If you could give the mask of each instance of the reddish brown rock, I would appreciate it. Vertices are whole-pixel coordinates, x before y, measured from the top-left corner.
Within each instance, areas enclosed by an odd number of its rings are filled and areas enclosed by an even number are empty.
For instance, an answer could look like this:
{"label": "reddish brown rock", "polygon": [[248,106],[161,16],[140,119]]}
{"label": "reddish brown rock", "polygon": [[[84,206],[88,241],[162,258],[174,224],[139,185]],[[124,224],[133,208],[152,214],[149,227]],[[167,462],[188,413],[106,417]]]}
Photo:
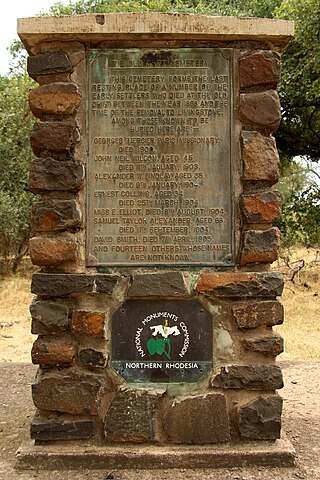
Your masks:
{"label": "reddish brown rock", "polygon": [[267,355],[275,356],[280,354],[283,352],[284,348],[283,338],[278,334],[274,333],[270,335],[259,336],[252,338],[247,338],[243,340],[243,344],[246,349],[252,351],[260,353]]}
{"label": "reddish brown rock", "polygon": [[274,52],[268,51],[257,51],[249,55],[240,59],[239,64],[239,70],[240,88],[248,88],[256,86],[261,86],[268,85],[272,88],[276,88],[277,83],[280,81],[281,67],[280,55]]}
{"label": "reddish brown rock", "polygon": [[273,272],[258,273],[256,272],[222,272],[218,273],[214,272],[203,272],[200,276],[195,289],[200,293],[209,294],[220,297],[231,297],[258,296],[271,297],[281,295],[283,288],[283,280],[279,273]]}
{"label": "reddish brown rock", "polygon": [[240,261],[241,265],[258,262],[261,263],[273,263],[278,257],[280,242],[280,231],[275,227],[270,228],[270,229],[258,231],[250,230],[244,232],[243,247]]}
{"label": "reddish brown rock", "polygon": [[279,176],[279,171],[280,161],[274,137],[266,137],[255,131],[244,131],[242,134],[242,157],[244,166],[243,175],[243,180],[250,181],[266,181],[271,185],[278,182]]}
{"label": "reddish brown rock", "polygon": [[64,412],[74,414],[97,415],[104,402],[104,397],[111,391],[107,387],[103,378],[96,375],[86,375],[69,372],[69,374],[62,374],[54,373],[42,374],[38,377],[37,381],[32,387],[32,393],[34,404],[39,410]]}
{"label": "reddish brown rock", "polygon": [[283,305],[278,300],[270,300],[250,301],[244,302],[234,302],[231,308],[234,320],[239,328],[244,329],[250,329],[257,328],[263,325],[270,326],[278,325],[283,323],[284,313]]}
{"label": "reddish brown rock", "polygon": [[47,191],[77,191],[81,188],[84,177],[84,169],[82,165],[76,162],[68,161],[60,161],[50,158],[36,158],[31,163],[29,173],[28,190],[34,193],[39,193]]}
{"label": "reddish brown rock", "polygon": [[283,380],[281,370],[278,365],[230,365],[221,367],[220,372],[212,378],[211,385],[213,387],[228,389],[266,390],[274,390],[283,388]]}
{"label": "reddish brown rock", "polygon": [[44,85],[30,91],[29,96],[29,103],[31,111],[36,117],[40,117],[45,114],[68,115],[72,115],[77,112],[81,97],[75,84],[71,83],[54,83],[52,84]]}
{"label": "reddish brown rock", "polygon": [[275,395],[267,397],[260,397],[241,407],[239,414],[239,428],[241,437],[253,440],[275,440],[280,438],[282,405],[282,398],[278,395]]}
{"label": "reddish brown rock", "polygon": [[40,237],[34,237],[29,240],[29,251],[31,260],[34,265],[43,266],[52,266],[77,260],[77,242],[75,238],[67,237],[52,238]]}
{"label": "reddish brown rock", "polygon": [[73,149],[75,145],[79,140],[79,132],[75,125],[65,122],[54,122],[56,121],[49,122],[39,122],[34,125],[30,138],[30,143],[34,154],[41,157],[46,156],[51,152],[62,153],[70,153]]}
{"label": "reddish brown rock", "polygon": [[105,313],[101,312],[83,311],[77,310],[72,312],[72,331],[77,334],[86,335],[103,338],[105,334],[105,329],[104,329],[106,317]]}
{"label": "reddish brown rock", "polygon": [[244,127],[261,130],[269,134],[273,133],[279,126],[281,120],[280,105],[279,98],[277,92],[273,90],[269,90],[265,92],[252,93],[240,94],[240,101],[239,118]]}
{"label": "reddish brown rock", "polygon": [[57,365],[61,365],[70,364],[74,361],[76,353],[76,346],[74,342],[69,342],[54,338],[40,337],[34,342],[31,354],[32,358],[32,362],[35,364],[48,365],[52,366]]}
{"label": "reddish brown rock", "polygon": [[230,427],[225,395],[218,393],[212,393],[204,395],[199,395],[175,400],[170,407],[166,408],[164,419],[164,430],[167,440],[171,443],[200,444],[212,444],[226,442],[230,440]]}
{"label": "reddish brown rock", "polygon": [[45,75],[52,74],[60,72],[67,72],[71,73],[73,71],[73,67],[66,53],[62,52],[49,52],[27,57],[27,65],[28,73],[30,77],[36,79],[37,75]]}
{"label": "reddish brown rock", "polygon": [[241,200],[241,207],[243,216],[246,223],[272,223],[278,219],[280,215],[280,195],[275,191],[269,191],[267,192],[263,192],[250,195],[242,195]]}
{"label": "reddish brown rock", "polygon": [[72,200],[59,201],[57,200],[48,200],[34,203],[32,207],[32,226],[35,231],[43,232],[56,231],[60,231],[79,226],[81,221],[81,214],[80,209],[76,201]]}

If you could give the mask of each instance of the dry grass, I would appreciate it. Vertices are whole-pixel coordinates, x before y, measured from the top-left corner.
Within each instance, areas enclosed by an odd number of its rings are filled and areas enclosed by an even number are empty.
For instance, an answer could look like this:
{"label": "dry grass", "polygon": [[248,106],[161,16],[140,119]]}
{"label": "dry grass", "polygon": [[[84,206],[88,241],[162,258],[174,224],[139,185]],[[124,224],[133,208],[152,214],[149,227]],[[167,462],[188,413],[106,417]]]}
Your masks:
{"label": "dry grass", "polygon": [[[320,251],[313,249],[295,249],[289,252],[282,252],[282,258],[273,265],[274,269],[283,272],[286,281],[282,299],[285,309],[285,321],[283,325],[274,328],[285,338],[285,352],[277,358],[284,360],[297,359],[320,359],[320,309],[319,305],[320,289]],[[30,319],[29,308],[32,298],[30,291],[31,275],[30,264],[26,266],[17,276],[10,276],[0,279],[0,362],[29,362],[31,347],[35,337],[30,334]],[[303,264],[299,260],[304,260],[304,265],[299,272],[293,274]],[[294,275],[293,281],[289,280]]]}
{"label": "dry grass", "polygon": [[285,320],[283,325],[274,328],[285,338],[285,352],[278,357],[280,360],[299,359],[316,359],[320,360],[320,257],[320,250],[310,248],[308,249],[296,249],[282,252],[281,258],[273,268],[283,273],[285,280],[285,288],[281,299],[285,309]]}
{"label": "dry grass", "polygon": [[30,291],[31,275],[23,276],[18,275],[5,277],[0,279],[0,362],[29,362],[31,348],[34,338],[30,332],[30,319],[29,308],[32,298]]}

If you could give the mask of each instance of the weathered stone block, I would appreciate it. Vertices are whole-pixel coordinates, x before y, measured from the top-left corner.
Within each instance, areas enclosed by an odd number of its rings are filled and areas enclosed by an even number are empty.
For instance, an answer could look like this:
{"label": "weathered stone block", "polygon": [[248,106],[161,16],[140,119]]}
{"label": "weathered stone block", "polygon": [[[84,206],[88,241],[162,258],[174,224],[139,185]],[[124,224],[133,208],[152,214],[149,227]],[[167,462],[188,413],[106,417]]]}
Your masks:
{"label": "weathered stone block", "polygon": [[70,153],[74,147],[75,143],[79,141],[79,132],[75,125],[71,123],[53,121],[51,122],[37,122],[34,126],[30,138],[30,144],[35,155],[40,156],[47,156],[49,152],[64,153]]}
{"label": "weathered stone block", "polygon": [[248,181],[265,181],[272,185],[278,182],[279,176],[279,171],[280,161],[278,152],[276,147],[276,143],[274,137],[266,137],[255,131],[242,131],[242,157],[244,165],[243,176],[243,180]]}
{"label": "weathered stone block", "polygon": [[164,420],[164,431],[169,442],[175,443],[198,444],[210,444],[230,441],[230,428],[225,395],[217,393],[211,394],[200,395],[179,400],[175,399],[171,406],[166,409]]}
{"label": "weathered stone block", "polygon": [[274,52],[268,51],[257,51],[249,55],[240,59],[239,64],[239,70],[240,88],[248,88],[258,86],[268,85],[273,88],[276,88],[277,83],[280,81],[281,67],[280,55]]}
{"label": "weathered stone block", "polygon": [[70,115],[75,114],[80,103],[81,98],[76,85],[72,83],[54,83],[52,84],[44,85],[34,89],[29,92],[29,103],[31,111],[36,117],[40,117],[45,114]]}
{"label": "weathered stone block", "polygon": [[278,228],[274,227],[266,230],[256,231],[253,230],[245,231],[243,237],[243,245],[240,263],[243,265],[256,262],[265,263],[271,263],[278,258],[280,243],[280,232]]}
{"label": "weathered stone block", "polygon": [[273,333],[275,334],[269,335],[261,336],[253,338],[248,338],[243,340],[243,344],[246,349],[252,351],[265,354],[266,355],[270,355],[274,356],[278,355],[283,352],[284,346],[283,339],[279,334]]}
{"label": "weathered stone block", "polygon": [[30,312],[32,317],[32,323],[31,332],[34,334],[38,334],[42,335],[54,333],[59,333],[68,330],[69,326],[69,310],[66,306],[58,304],[46,302],[38,301],[31,304],[30,308]]}
{"label": "weathered stone block", "polygon": [[34,193],[40,193],[46,191],[78,191],[81,187],[84,176],[84,169],[82,165],[76,162],[68,161],[63,162],[50,158],[43,158],[45,159],[36,158],[30,163],[28,190]]}
{"label": "weathered stone block", "polygon": [[86,335],[103,338],[105,334],[105,323],[106,317],[105,313],[101,312],[83,311],[73,311],[72,316],[71,327],[73,332],[77,334]]}
{"label": "weathered stone block", "polygon": [[34,203],[32,207],[32,225],[34,230],[42,232],[56,231],[60,231],[79,226],[81,221],[81,211],[76,201],[72,200],[66,200],[62,201],[54,200],[48,200]]}
{"label": "weathered stone block", "polygon": [[41,266],[52,266],[68,262],[76,261],[77,255],[77,242],[75,238],[67,237],[56,238],[34,237],[29,240],[29,251],[31,260],[33,264]]}
{"label": "weathered stone block", "polygon": [[211,386],[226,389],[236,389],[259,390],[275,390],[283,387],[283,380],[281,370],[278,365],[257,365],[233,365],[221,367],[220,372],[211,379]]}
{"label": "weathered stone block", "polygon": [[283,323],[284,315],[283,305],[278,300],[263,300],[259,301],[239,302],[234,303],[231,308],[234,319],[238,327],[242,329],[251,329],[259,327],[263,325],[270,326],[278,325]]}
{"label": "weathered stone block", "polygon": [[273,133],[279,127],[281,119],[280,104],[277,92],[273,90],[263,92],[240,94],[240,100],[239,119],[245,127],[261,130],[269,134]]}
{"label": "weathered stone block", "polygon": [[156,390],[149,390],[151,391],[122,389],[118,391],[107,413],[104,429],[105,435],[107,442],[131,442],[136,443],[156,441],[156,414],[159,402],[164,392]]}
{"label": "weathered stone block", "polygon": [[78,354],[80,365],[87,367],[104,368],[107,366],[108,357],[104,352],[91,348],[81,348]]}
{"label": "weathered stone block", "polygon": [[48,365],[52,366],[57,365],[65,365],[73,363],[76,355],[77,350],[75,342],[65,341],[56,338],[52,339],[47,337],[44,338],[40,337],[34,342],[31,353],[32,361],[35,364]]}
{"label": "weathered stone block", "polygon": [[41,86],[53,83],[67,83],[71,80],[70,79],[71,76],[69,72],[58,72],[58,73],[39,75],[37,75],[36,78],[37,83]]}
{"label": "weathered stone block", "polygon": [[39,295],[58,296],[65,296],[74,293],[89,293],[93,294],[100,293],[104,293],[111,295],[119,277],[118,275],[99,274],[95,275],[75,274],[57,274],[35,273],[32,278],[32,282],[31,289],[32,293]]}
{"label": "weathered stone block", "polygon": [[63,415],[56,413],[49,416],[45,417],[38,413],[33,417],[30,429],[30,438],[39,441],[70,440],[83,439],[87,439],[92,437],[94,433],[94,422],[92,418],[87,418],[80,416],[73,416],[66,414]]}
{"label": "weathered stone block", "polygon": [[28,73],[30,77],[36,79],[37,75],[44,75],[53,73],[64,72],[73,72],[73,67],[66,53],[62,52],[49,52],[47,53],[40,54],[33,56],[29,56],[27,60],[27,65]]}
{"label": "weathered stone block", "polygon": [[158,296],[171,297],[169,296],[177,297],[186,296],[188,295],[188,291],[185,280],[182,272],[174,271],[169,272],[132,274],[132,282],[128,294],[129,297],[143,297]]}
{"label": "weathered stone block", "polygon": [[239,428],[241,436],[244,438],[255,440],[275,440],[280,438],[282,405],[282,398],[277,395],[267,397],[260,397],[257,399],[240,408],[239,417]]}
{"label": "weathered stone block", "polygon": [[229,297],[258,296],[271,297],[281,295],[283,288],[283,280],[280,274],[276,272],[265,272],[261,273],[255,272],[223,272],[219,273],[213,272],[203,272],[200,276],[196,286],[196,291],[208,295],[213,295],[219,297]]}
{"label": "weathered stone block", "polygon": [[56,411],[74,414],[97,415],[102,404],[105,396],[108,392],[103,378],[96,375],[82,375],[75,372],[70,372],[69,375],[50,374],[46,375],[41,375],[36,383],[32,387],[32,393],[34,404],[39,410]]}
{"label": "weathered stone block", "polygon": [[241,200],[241,206],[242,212],[245,222],[253,224],[254,223],[272,223],[278,219],[280,215],[280,195],[275,191],[268,191],[266,192],[262,192],[250,195],[242,195]]}

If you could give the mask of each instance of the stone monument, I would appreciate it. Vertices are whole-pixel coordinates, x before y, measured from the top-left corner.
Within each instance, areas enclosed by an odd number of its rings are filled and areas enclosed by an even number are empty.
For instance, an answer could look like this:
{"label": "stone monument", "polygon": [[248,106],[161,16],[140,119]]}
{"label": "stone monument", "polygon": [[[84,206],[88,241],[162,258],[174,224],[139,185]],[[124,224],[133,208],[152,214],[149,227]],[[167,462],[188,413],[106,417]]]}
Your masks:
{"label": "stone monument", "polygon": [[[35,158],[30,165],[29,190],[42,198],[33,205],[32,220],[35,235],[30,241],[30,259],[41,269],[33,275],[32,333],[38,336],[32,348],[32,362],[40,366],[32,391],[36,412],[30,428],[35,445],[19,452],[20,465],[25,466],[36,451],[39,466],[45,453],[72,447],[77,440],[73,456],[97,464],[126,467],[161,466],[182,466],[211,466],[249,462],[228,449],[231,444],[254,450],[252,439],[265,454],[255,456],[256,463],[292,462],[292,452],[280,447],[282,398],[276,392],[283,387],[282,373],[274,358],[283,351],[283,339],[271,328],[283,322],[283,308],[278,299],[284,286],[280,275],[269,268],[278,255],[279,231],[272,225],[280,213],[279,195],[272,188],[278,179],[279,158],[272,134],[280,124],[280,104],[275,88],[280,79],[280,53],[293,34],[292,21],[149,13],[129,13],[19,19],[18,32],[29,54],[28,73],[39,85],[30,92],[30,109],[38,119],[30,136]],[[100,461],[88,455],[88,446],[97,449]]]}

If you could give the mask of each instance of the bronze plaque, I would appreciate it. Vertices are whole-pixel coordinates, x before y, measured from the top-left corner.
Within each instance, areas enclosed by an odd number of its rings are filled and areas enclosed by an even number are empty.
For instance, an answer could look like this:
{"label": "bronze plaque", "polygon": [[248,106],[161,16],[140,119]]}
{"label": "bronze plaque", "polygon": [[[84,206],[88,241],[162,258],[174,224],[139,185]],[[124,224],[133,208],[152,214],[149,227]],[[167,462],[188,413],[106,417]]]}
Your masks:
{"label": "bronze plaque", "polygon": [[232,152],[233,70],[231,49],[184,49],[168,50],[128,49],[124,50],[93,50],[89,53],[88,70],[88,114],[89,136],[87,233],[87,262],[88,266],[163,265],[234,265],[234,237],[232,198]]}
{"label": "bronze plaque", "polygon": [[198,380],[212,368],[212,342],[213,328],[211,315],[202,304],[195,300],[187,300],[128,300],[114,313],[112,320],[112,366],[123,378],[130,382],[194,382]]}

